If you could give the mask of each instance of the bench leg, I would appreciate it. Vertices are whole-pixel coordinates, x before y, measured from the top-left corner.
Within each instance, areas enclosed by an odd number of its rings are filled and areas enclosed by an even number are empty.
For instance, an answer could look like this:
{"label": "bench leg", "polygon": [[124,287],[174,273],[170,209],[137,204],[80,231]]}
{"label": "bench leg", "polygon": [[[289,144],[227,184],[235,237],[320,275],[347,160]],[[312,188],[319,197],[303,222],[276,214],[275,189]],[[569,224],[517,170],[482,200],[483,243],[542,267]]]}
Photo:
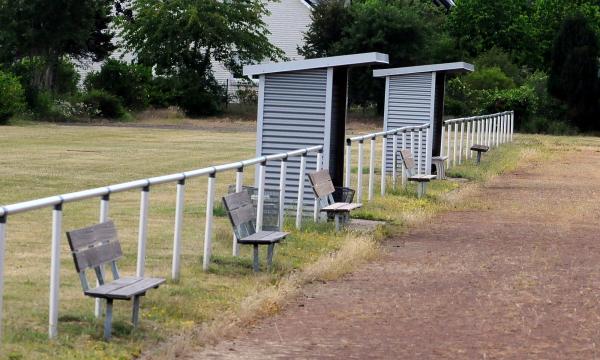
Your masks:
{"label": "bench leg", "polygon": [[106,313],[104,325],[104,339],[108,342],[111,338],[112,323],[113,307],[113,299],[107,299],[106,302]]}
{"label": "bench leg", "polygon": [[267,250],[267,259],[268,269],[270,270],[272,267],[272,261],[273,257],[274,249],[275,244],[269,244]]}
{"label": "bench leg", "polygon": [[477,152],[477,162],[476,160],[477,165],[479,165],[481,160],[481,152]]}
{"label": "bench leg", "polygon": [[418,192],[417,194],[419,199],[425,195],[426,191],[426,183],[424,182],[419,182],[417,188]]}
{"label": "bench leg", "polygon": [[253,268],[254,272],[258,272],[260,271],[259,262],[259,248],[258,244],[254,244],[253,247]]}
{"label": "bench leg", "polygon": [[335,229],[336,231],[340,231],[340,216],[337,212],[335,215]]}
{"label": "bench leg", "polygon": [[140,298],[140,296],[136,296],[133,298],[132,313],[132,323],[134,328],[138,328],[139,318]]}

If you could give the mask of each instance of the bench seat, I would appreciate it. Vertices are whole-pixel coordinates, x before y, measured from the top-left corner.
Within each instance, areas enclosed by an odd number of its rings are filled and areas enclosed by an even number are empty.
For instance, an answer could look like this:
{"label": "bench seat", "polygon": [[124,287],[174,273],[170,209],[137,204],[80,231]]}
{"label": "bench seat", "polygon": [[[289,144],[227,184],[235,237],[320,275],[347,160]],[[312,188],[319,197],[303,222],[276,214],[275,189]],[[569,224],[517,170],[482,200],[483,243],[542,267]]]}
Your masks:
{"label": "bench seat", "polygon": [[266,245],[270,244],[279,243],[283,239],[289,234],[288,232],[266,231],[259,231],[243,238],[238,239],[238,243],[243,244],[253,244]]}
{"label": "bench seat", "polygon": [[431,160],[437,161],[435,160],[439,161],[443,161],[448,160],[449,157],[447,156],[436,156],[431,158],[433,159]]}
{"label": "bench seat", "polygon": [[429,182],[437,177],[435,176],[437,175],[430,175],[423,174],[419,175],[415,175],[408,177],[409,182],[410,181],[421,182]]}
{"label": "bench seat", "polygon": [[85,295],[92,297],[108,299],[129,300],[136,296],[144,295],[149,289],[155,289],[165,282],[165,279],[157,278],[125,277],[123,277],[106,284],[84,291]]}
{"label": "bench seat", "polygon": [[347,203],[341,202],[339,203],[334,203],[325,207],[321,209],[321,212],[348,212],[358,208],[362,207],[362,204],[356,203]]}
{"label": "bench seat", "polygon": [[484,145],[480,145],[476,144],[471,147],[472,152],[473,151],[482,152],[488,152],[489,150],[489,146]]}

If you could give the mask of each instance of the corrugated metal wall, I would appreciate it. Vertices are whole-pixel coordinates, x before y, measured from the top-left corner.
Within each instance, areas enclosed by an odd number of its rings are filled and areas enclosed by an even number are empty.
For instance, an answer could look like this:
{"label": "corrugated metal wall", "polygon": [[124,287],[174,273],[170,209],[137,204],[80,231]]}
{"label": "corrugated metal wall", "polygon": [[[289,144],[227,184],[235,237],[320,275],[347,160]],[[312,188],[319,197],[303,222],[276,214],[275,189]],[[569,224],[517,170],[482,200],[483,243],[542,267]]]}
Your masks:
{"label": "corrugated metal wall", "polygon": [[[431,122],[433,102],[432,91],[433,82],[431,73],[424,73],[422,74],[416,74],[392,76],[389,77],[389,84],[385,114],[385,129],[389,130],[402,127],[423,125]],[[430,157],[427,157],[427,150],[425,145],[420,149],[416,148],[418,140],[418,133],[414,134],[415,147],[410,146],[410,137],[407,133],[407,146],[412,150],[416,162],[418,151],[421,151],[423,158],[423,165],[421,169],[423,173],[430,173]],[[389,137],[388,145],[387,168],[389,172],[392,168],[392,144],[391,137]],[[425,132],[423,135],[423,143],[426,143]],[[399,136],[399,145],[401,145],[401,136]]]}
{"label": "corrugated metal wall", "polygon": [[[267,155],[294,150],[305,147],[324,144],[326,129],[325,119],[326,109],[327,68],[289,73],[266,74],[264,78],[264,94],[262,127],[258,141],[259,155]],[[296,157],[288,161],[286,194],[286,204],[296,204],[300,158]],[[279,185],[280,171],[279,162],[270,162],[266,170],[266,189],[278,189]],[[304,197],[305,206],[312,206],[314,196],[308,180],[306,179]],[[306,172],[316,171],[316,154],[311,154],[308,158]]]}

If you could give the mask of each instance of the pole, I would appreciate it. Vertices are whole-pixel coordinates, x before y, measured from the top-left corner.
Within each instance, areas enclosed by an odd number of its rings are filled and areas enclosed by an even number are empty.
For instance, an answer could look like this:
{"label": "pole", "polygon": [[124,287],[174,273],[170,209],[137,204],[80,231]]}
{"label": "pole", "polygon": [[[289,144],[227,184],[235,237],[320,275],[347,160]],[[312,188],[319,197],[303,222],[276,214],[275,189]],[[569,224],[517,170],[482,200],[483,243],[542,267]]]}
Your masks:
{"label": "pole", "polygon": [[214,200],[216,177],[216,173],[213,173],[208,176],[207,193],[206,213],[205,226],[204,249],[203,250],[203,271],[207,271],[209,268],[211,255],[212,245],[212,226],[213,220]]}
{"label": "pole", "polygon": [[146,251],[147,231],[148,206],[149,202],[149,193],[150,189],[149,186],[145,186],[141,191],[140,212],[139,226],[138,235],[138,251],[137,256],[136,277],[143,277],[145,270],[145,255]]}
{"label": "pole", "polygon": [[387,137],[388,136],[384,135],[382,141],[382,155],[381,176],[381,197],[385,196],[386,188],[386,176],[387,168],[386,164],[387,158]]}
{"label": "pole", "polygon": [[172,270],[172,278],[174,281],[178,281],[180,277],[180,264],[181,244],[181,240],[183,229],[183,222],[185,198],[184,199],[185,189],[185,178],[178,181],[176,188],[176,202],[175,217],[174,230],[173,247]]}
{"label": "pole", "polygon": [[54,339],[58,334],[58,317],[59,299],[60,277],[60,245],[62,229],[62,203],[54,206],[52,214],[52,236],[51,259],[50,285],[49,304],[49,338]]}
{"label": "pole", "polygon": [[298,230],[301,229],[302,215],[303,210],[304,190],[304,183],[306,163],[306,154],[302,154],[301,159],[299,174],[298,193],[297,205],[296,218],[296,227]]}

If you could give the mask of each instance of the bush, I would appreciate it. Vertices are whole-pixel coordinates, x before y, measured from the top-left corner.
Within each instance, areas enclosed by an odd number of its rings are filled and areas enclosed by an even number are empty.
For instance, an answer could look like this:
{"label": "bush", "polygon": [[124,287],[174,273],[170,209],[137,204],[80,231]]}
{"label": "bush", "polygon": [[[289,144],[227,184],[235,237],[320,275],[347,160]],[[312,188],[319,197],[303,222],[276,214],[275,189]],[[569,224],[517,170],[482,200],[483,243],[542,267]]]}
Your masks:
{"label": "bush", "polygon": [[5,124],[12,116],[24,110],[25,106],[25,101],[24,90],[20,83],[18,78],[12,74],[0,71],[0,124]]}
{"label": "bush", "polygon": [[114,59],[109,59],[103,65],[99,72],[90,73],[85,80],[85,86],[88,91],[93,90],[101,90],[119,97],[125,106],[132,109],[145,109],[149,104],[149,94],[152,81],[152,73],[151,68],[142,65],[134,64],[130,64]]}
{"label": "bush", "polygon": [[518,66],[511,61],[510,55],[501,49],[494,46],[493,48],[479,55],[474,61],[477,70],[487,68],[492,68],[496,67],[502,69],[500,70],[515,82],[515,83],[520,85],[522,81],[521,71]]}
{"label": "bush", "polygon": [[102,90],[92,90],[83,95],[82,100],[89,112],[89,115],[96,118],[101,117],[111,119],[117,119],[122,118],[127,114],[119,97]]}
{"label": "bush", "polygon": [[493,113],[514,110],[515,114],[515,128],[518,128],[530,119],[532,115],[537,113],[539,101],[534,91],[534,89],[528,86],[522,86],[514,89],[491,91],[487,92],[484,98],[484,109],[489,113]]}
{"label": "bush", "polygon": [[176,103],[187,115],[192,117],[199,116],[214,115],[222,112],[225,96],[224,89],[216,81],[212,75],[202,77],[194,73],[184,73],[179,75],[178,80],[178,85],[176,99]]}
{"label": "bush", "polygon": [[177,91],[177,79],[172,77],[166,77],[158,76],[153,79],[151,84],[149,88],[149,92],[148,97],[149,105],[158,108],[166,108],[172,105],[176,105]]}
{"label": "bush", "polygon": [[509,77],[498,67],[491,67],[489,68],[481,68],[465,77],[465,82],[472,90],[487,90],[510,89],[515,87],[514,81]]}

